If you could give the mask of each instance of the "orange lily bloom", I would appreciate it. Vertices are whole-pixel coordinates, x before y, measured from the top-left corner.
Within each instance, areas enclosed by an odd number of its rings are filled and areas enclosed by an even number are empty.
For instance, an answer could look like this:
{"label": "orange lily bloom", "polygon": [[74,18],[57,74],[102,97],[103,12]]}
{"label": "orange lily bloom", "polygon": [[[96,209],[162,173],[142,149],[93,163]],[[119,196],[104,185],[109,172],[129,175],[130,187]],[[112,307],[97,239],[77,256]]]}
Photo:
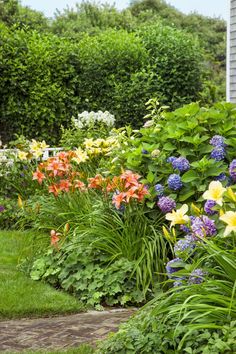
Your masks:
{"label": "orange lily bloom", "polygon": [[39,184],[42,184],[43,180],[44,178],[45,180],[45,175],[37,169],[36,172],[33,173],[33,180],[37,180]]}
{"label": "orange lily bloom", "polygon": [[116,209],[119,209],[121,205],[122,202],[125,201],[126,193],[122,192],[121,192],[118,194],[114,195],[112,199],[112,203],[115,205]]}

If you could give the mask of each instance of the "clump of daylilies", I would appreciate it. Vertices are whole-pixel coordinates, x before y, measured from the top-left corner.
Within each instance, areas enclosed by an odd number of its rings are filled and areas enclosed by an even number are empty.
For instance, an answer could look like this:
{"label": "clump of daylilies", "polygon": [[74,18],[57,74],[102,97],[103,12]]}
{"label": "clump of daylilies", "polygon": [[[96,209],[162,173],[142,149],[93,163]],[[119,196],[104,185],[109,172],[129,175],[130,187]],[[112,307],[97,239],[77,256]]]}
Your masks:
{"label": "clump of daylilies", "polygon": [[147,194],[149,196],[148,188],[144,184],[139,182],[141,176],[128,170],[123,172],[120,176],[116,176],[112,178],[105,178],[100,175],[96,175],[94,178],[90,178],[89,181],[88,188],[99,189],[106,193],[113,192],[112,203],[115,205],[116,209],[120,210],[133,199],[137,200],[138,202],[142,202]]}
{"label": "clump of daylilies", "polygon": [[40,185],[45,181],[47,185],[49,193],[53,193],[55,197],[61,192],[66,192],[73,191],[76,189],[84,189],[85,185],[80,179],[81,173],[76,171],[73,162],[78,163],[79,158],[79,162],[84,161],[81,156],[80,151],[74,150],[76,151],[62,152],[59,153],[53,157],[48,158],[45,162],[41,162],[38,166],[37,169],[33,174],[33,180],[37,180]]}
{"label": "clump of daylilies", "polygon": [[[197,247],[209,238],[218,235],[218,237],[225,237],[236,231],[236,194],[231,187],[225,188],[220,181],[212,181],[209,185],[208,190],[203,193],[202,198],[206,201],[203,210],[192,204],[190,208],[187,204],[182,205],[179,209],[172,209],[172,211],[166,214],[166,220],[170,221],[170,231],[163,227],[164,236],[174,243],[174,251],[176,258],[168,262],[166,266],[167,274],[170,279],[174,280],[174,286],[180,286],[185,282],[198,284],[202,282],[206,273],[202,268],[192,269],[192,273],[187,277],[184,273],[187,264],[191,263],[192,259],[196,254]],[[176,235],[178,233],[185,234],[184,238],[177,240]],[[226,229],[220,222],[227,224]],[[190,210],[192,215],[187,215]],[[178,224],[178,229],[175,228]]]}
{"label": "clump of daylilies", "polygon": [[45,141],[39,142],[41,141],[35,141],[37,140],[33,139],[30,141],[26,141],[23,147],[19,149],[17,149],[17,156],[19,160],[23,161],[27,160],[36,159],[40,158],[43,154],[45,150],[45,149],[49,147],[46,143]]}
{"label": "clump of daylilies", "polygon": [[76,190],[85,191],[89,189],[94,189],[102,191],[102,192],[107,195],[112,192],[112,202],[117,209],[119,209],[126,204],[130,203],[130,201],[136,199],[139,203],[144,200],[145,196],[149,194],[147,186],[139,181],[141,176],[128,170],[123,172],[119,176],[109,177],[104,177],[99,174],[93,178],[89,178],[86,180],[83,173],[77,171],[77,164],[86,161],[86,157],[82,155],[80,150],[78,149],[74,151],[64,152],[57,153],[57,155],[48,159],[47,161],[39,163],[37,170],[33,174],[33,180],[37,180],[39,184],[45,183],[48,189],[49,193],[53,193],[56,198],[61,192],[73,192]]}

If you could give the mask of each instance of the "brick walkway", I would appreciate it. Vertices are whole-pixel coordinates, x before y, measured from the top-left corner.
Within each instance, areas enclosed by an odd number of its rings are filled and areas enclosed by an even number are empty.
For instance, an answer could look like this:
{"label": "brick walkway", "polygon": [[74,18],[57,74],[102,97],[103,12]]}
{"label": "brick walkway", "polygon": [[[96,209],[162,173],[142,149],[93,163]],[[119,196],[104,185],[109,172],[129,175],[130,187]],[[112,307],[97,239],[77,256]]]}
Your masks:
{"label": "brick walkway", "polygon": [[26,319],[2,321],[0,323],[0,352],[5,352],[22,351],[28,349],[34,350],[45,349],[60,349],[79,346],[84,343],[94,344],[99,339],[105,338],[108,333],[112,331],[116,331],[120,323],[126,321],[135,310],[130,309],[116,309],[99,312],[94,311],[66,316],[36,319]]}

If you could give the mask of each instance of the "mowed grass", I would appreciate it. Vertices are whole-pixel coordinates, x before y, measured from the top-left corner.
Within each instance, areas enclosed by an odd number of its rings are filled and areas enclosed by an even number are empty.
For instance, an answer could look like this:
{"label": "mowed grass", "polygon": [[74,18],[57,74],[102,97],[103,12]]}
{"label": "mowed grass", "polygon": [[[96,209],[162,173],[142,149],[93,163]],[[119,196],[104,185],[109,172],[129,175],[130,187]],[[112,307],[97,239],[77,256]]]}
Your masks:
{"label": "mowed grass", "polygon": [[35,236],[32,232],[0,231],[0,316],[0,320],[7,319],[25,317],[39,317],[79,312],[83,310],[83,306],[79,300],[72,296],[56,289],[42,282],[37,282],[32,280],[17,268],[19,261],[26,257],[32,257],[32,253],[40,246],[40,242],[45,242],[45,237],[39,235]]}
{"label": "mowed grass", "polygon": [[[66,349],[62,351],[58,350],[59,351],[23,351],[22,354],[90,354],[94,353],[94,349],[91,346],[87,345],[81,345],[80,347],[76,348],[71,348],[66,350]],[[16,353],[10,353],[13,354],[18,354]]]}

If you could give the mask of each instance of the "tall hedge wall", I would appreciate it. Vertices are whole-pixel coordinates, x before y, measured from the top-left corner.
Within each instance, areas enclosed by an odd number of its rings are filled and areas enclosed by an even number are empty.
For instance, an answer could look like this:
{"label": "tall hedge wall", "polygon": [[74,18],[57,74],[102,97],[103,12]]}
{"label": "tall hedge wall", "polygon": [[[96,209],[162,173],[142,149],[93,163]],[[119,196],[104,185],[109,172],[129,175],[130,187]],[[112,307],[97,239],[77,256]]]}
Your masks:
{"label": "tall hedge wall", "polygon": [[4,25],[0,25],[0,130],[1,138],[5,141],[12,139],[14,133],[23,134],[30,138],[34,137],[45,139],[50,142],[57,144],[61,125],[67,126],[70,122],[71,116],[84,110],[108,110],[116,115],[117,121],[120,126],[129,123],[136,125],[142,124],[142,118],[145,113],[144,103],[150,98],[156,96],[164,103],[174,107],[198,98],[198,93],[200,88],[201,66],[200,50],[195,40],[183,32],[159,25],[143,28],[138,34],[130,34],[123,30],[118,31],[108,30],[92,37],[86,35],[77,43],[49,34],[40,34],[36,31],[13,29],[7,29]]}

